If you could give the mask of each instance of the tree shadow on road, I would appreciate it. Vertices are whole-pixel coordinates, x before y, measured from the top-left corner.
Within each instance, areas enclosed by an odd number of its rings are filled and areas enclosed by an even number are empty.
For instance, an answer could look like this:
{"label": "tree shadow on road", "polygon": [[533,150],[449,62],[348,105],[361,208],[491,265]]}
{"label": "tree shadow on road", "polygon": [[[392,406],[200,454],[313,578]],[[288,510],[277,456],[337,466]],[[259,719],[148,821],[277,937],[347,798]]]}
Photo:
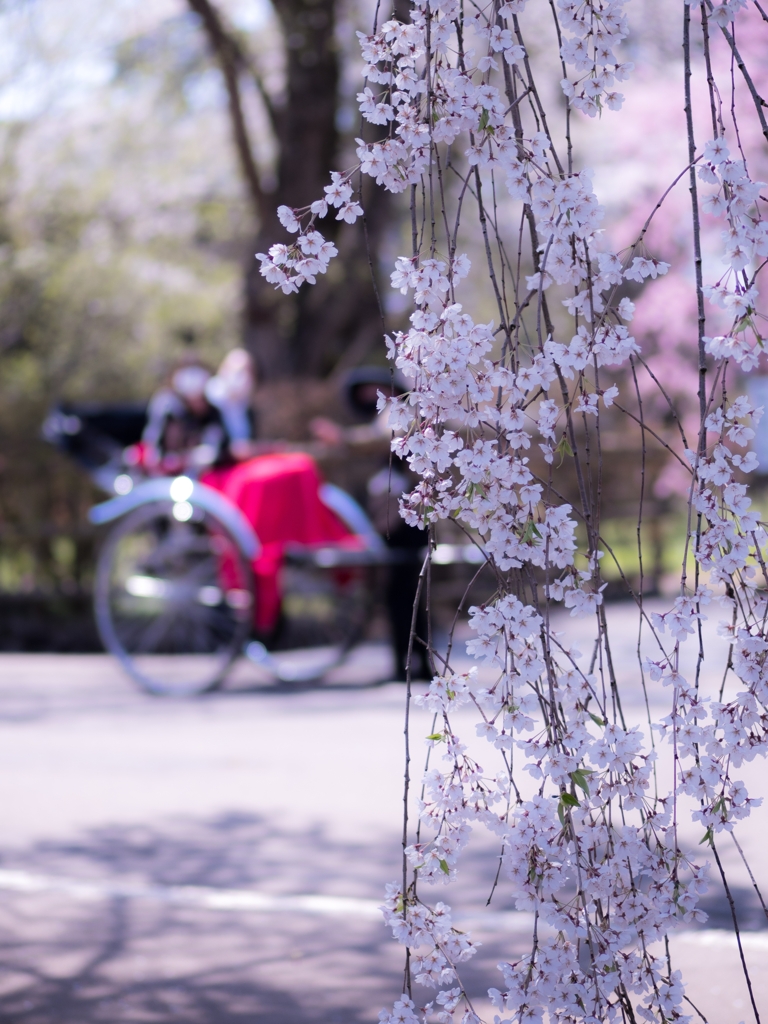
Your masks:
{"label": "tree shadow on road", "polygon": [[73,840],[46,840],[24,849],[0,851],[0,866],[10,866],[74,878],[139,880],[150,885],[198,885],[255,889],[276,893],[323,892],[377,898],[382,894],[381,878],[396,877],[400,868],[399,848],[394,837],[372,836],[355,844],[331,839],[321,824],[292,830],[267,816],[231,811],[206,820],[184,817],[168,818],[162,827],[142,824],[101,826],[89,829]]}
{"label": "tree shadow on road", "polygon": [[[320,827],[292,831],[265,817],[231,812],[209,820],[175,819],[158,828],[144,825],[97,827],[70,841],[50,841],[2,853],[0,868],[50,880],[46,892],[2,892],[0,920],[0,1024],[122,1024],[129,1021],[180,1024],[362,1024],[377,1021],[379,1010],[402,992],[404,952],[378,917],[309,914],[289,909],[270,913],[218,910],[162,898],[167,887],[197,886],[217,890],[246,890],[274,895],[321,894],[379,901],[385,882],[399,877],[399,845],[395,836],[366,836],[357,843],[335,841]],[[500,979],[495,963],[524,951],[523,935],[483,935],[484,956],[465,965],[462,981],[481,999]],[[491,848],[468,858],[461,888],[477,907],[487,898],[486,881],[496,872]],[[97,891],[89,901],[55,885],[57,879],[93,883]],[[432,902],[448,895],[441,888],[423,893]],[[416,987],[416,998],[425,1003],[435,992]]]}
{"label": "tree shadow on road", "polygon": [[[402,955],[379,920],[285,913],[225,912],[161,899],[164,886],[201,886],[273,893],[318,893],[371,896],[372,880],[392,877],[391,865],[379,844],[334,844],[317,828],[300,834],[286,832],[255,816],[231,813],[207,822],[178,820],[164,829],[111,827],[92,830],[72,843],[49,842],[4,854],[1,864],[39,878],[81,880],[104,885],[89,901],[51,887],[47,892],[3,892],[0,925],[0,1021],[36,1024],[117,1024],[124,1021],[202,1024],[235,1024],[240,1021],[300,1024],[318,1021],[346,1024],[377,1020],[378,1010],[400,992]],[[110,895],[107,883],[135,883],[157,891],[158,899]]]}
{"label": "tree shadow on road", "polygon": [[[379,1007],[391,997],[387,990],[393,972],[382,969],[384,935],[374,937],[372,929],[327,927],[325,922],[281,922],[275,929],[258,920],[215,913],[141,906],[123,899],[112,899],[97,906],[38,906],[47,920],[45,928],[38,921],[33,934],[0,950],[5,992],[0,995],[0,1021],[38,1024],[87,1024],[147,1021],[180,1024],[230,1024],[267,1021],[283,1024],[336,1021],[346,1024],[375,1020]],[[4,908],[5,930],[15,916],[15,932],[29,932],[30,914]]]}

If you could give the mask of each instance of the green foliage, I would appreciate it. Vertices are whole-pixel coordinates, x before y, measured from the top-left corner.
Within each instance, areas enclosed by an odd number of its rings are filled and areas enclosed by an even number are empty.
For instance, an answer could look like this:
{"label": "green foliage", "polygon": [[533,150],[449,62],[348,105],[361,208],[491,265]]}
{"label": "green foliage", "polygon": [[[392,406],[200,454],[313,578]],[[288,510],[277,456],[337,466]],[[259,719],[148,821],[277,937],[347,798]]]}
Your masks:
{"label": "green foliage", "polygon": [[239,338],[241,260],[251,226],[216,98],[202,103],[193,87],[207,72],[203,47],[187,19],[171,19],[138,39],[117,42],[112,83],[81,95],[76,103],[56,105],[23,120],[0,121],[0,590],[76,588],[87,585],[94,540],[84,514],[96,496],[84,475],[40,439],[40,429],[48,409],[59,400],[121,401],[148,398],[179,354],[190,349],[214,364]]}

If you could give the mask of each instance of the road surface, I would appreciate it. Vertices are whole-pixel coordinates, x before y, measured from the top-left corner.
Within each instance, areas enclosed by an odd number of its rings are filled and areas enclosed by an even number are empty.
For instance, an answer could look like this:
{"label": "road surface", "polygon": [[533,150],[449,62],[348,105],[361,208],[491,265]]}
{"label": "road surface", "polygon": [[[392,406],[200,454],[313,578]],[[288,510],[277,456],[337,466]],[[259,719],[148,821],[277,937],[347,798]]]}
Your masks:
{"label": "road surface", "polygon": [[[243,663],[224,692],[197,699],[172,702],[139,694],[108,657],[97,655],[0,655],[0,1013],[1,1024],[139,1024],[365,1024],[402,991],[402,951],[390,938],[376,910],[385,882],[397,878],[402,820],[403,686],[377,683],[389,671],[387,650],[371,644],[329,686],[275,689]],[[753,1019],[721,891],[714,889],[707,903],[709,926],[673,937],[673,960],[686,974],[691,998],[713,1024],[736,1024]],[[460,889],[441,892],[484,946],[465,974],[481,1009],[489,1010],[485,991],[502,980],[494,965],[525,951],[529,921],[499,896],[483,911],[498,850],[483,840],[469,858]],[[744,944],[759,1005],[768,1018],[768,929],[733,852],[724,847],[745,929]],[[765,882],[768,806],[743,826],[742,843]],[[413,722],[418,758],[430,722],[420,711]],[[766,769],[751,765],[750,791],[757,796]],[[626,627],[627,659],[633,641]]]}

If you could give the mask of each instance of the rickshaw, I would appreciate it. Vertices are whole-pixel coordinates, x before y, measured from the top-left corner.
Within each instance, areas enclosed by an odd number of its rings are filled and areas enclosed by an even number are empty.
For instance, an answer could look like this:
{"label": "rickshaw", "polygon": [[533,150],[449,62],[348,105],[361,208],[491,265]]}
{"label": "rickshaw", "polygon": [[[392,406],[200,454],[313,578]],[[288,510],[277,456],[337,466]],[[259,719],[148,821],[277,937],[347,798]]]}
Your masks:
{"label": "rickshaw", "polygon": [[188,469],[176,476],[149,476],[125,463],[124,450],[140,439],[145,419],[144,406],[59,405],[46,419],[43,436],[79,462],[110,497],[89,510],[92,524],[112,526],[98,555],[94,587],[94,608],[97,627],[105,647],[141,687],[153,694],[182,696],[202,693],[220,686],[232,664],[242,653],[277,680],[294,682],[320,679],[343,660],[361,636],[371,613],[371,568],[391,560],[391,554],[360,505],[345,491],[327,482],[319,487],[318,499],[347,529],[345,543],[288,546],[282,554],[279,620],[268,636],[256,633],[258,590],[253,576],[262,545],[251,523],[236,505]]}

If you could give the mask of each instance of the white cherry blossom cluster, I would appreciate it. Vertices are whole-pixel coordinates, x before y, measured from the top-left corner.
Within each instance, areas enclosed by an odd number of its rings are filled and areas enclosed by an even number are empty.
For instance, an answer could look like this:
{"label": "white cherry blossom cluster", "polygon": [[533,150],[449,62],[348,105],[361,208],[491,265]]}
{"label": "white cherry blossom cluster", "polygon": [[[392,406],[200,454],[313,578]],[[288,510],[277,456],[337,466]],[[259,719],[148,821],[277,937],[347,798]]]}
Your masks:
{"label": "white cherry blossom cluster", "polygon": [[570,36],[563,41],[560,52],[564,63],[573,66],[578,77],[574,83],[568,78],[562,80],[562,88],[571,105],[592,117],[598,114],[604,102],[610,110],[619,110],[625,97],[614,88],[616,82],[626,80],[633,67],[633,63],[619,61],[615,49],[628,33],[627,19],[624,10],[627,0],[557,0],[561,27]]}
{"label": "white cherry blossom cluster", "polygon": [[[386,922],[391,928],[395,939],[412,951],[415,980],[425,987],[436,988],[456,982],[456,965],[467,961],[476,953],[477,947],[463,931],[453,926],[449,907],[439,902],[431,908],[419,900],[412,890],[404,894],[401,888],[391,883],[387,888],[385,904],[381,908]],[[450,1010],[445,1009],[446,997],[460,996],[462,988],[456,988],[449,993],[441,992],[437,995],[438,1004],[444,1007],[437,1019],[449,1024],[453,1019]],[[398,1019],[384,1011],[379,1019],[387,1024]],[[456,998],[451,1011],[461,1000]]]}
{"label": "white cherry blossom cluster", "polygon": [[314,226],[316,220],[326,217],[330,208],[338,210],[335,220],[353,224],[363,213],[362,207],[353,198],[353,190],[348,177],[338,172],[332,172],[330,185],[324,188],[324,198],[314,201],[308,208],[297,210],[282,205],[278,209],[278,218],[285,229],[292,234],[298,233],[299,237],[293,245],[277,244],[271,246],[267,254],[261,253],[255,254],[260,263],[260,272],[268,282],[278,287],[286,294],[297,292],[300,284],[316,284],[316,275],[325,273],[332,258],[338,254],[337,246],[326,240]]}
{"label": "white cherry blossom cluster", "polygon": [[[445,749],[446,772],[431,769],[426,775],[421,820],[436,829],[436,838],[406,850],[422,881],[446,883],[455,875],[459,855],[473,826],[483,825],[503,840],[503,869],[518,909],[532,911],[552,934],[539,939],[536,952],[502,968],[506,991],[492,990],[491,997],[498,1009],[520,1020],[588,1011],[604,1020],[622,1019],[618,987],[646,996],[637,1013],[652,1021],[660,1009],[672,1020],[679,1013],[684,990],[678,977],[668,978],[664,963],[643,953],[646,945],[665,935],[671,926],[703,917],[695,907],[706,886],[706,871],[687,862],[665,837],[670,830],[670,800],[653,801],[648,792],[655,755],[643,753],[640,733],[608,721],[597,678],[577,669],[578,653],[563,652],[567,668],[559,667],[542,634],[542,617],[510,594],[489,607],[473,610],[471,622],[478,636],[469,649],[499,671],[495,686],[479,686],[475,672],[436,677],[420,702],[442,718],[442,728],[429,742]],[[482,715],[476,731],[510,762],[516,747],[524,752],[527,772],[541,783],[539,794],[510,808],[510,775],[504,771],[487,778],[452,731],[450,713],[471,701]],[[560,709],[559,717],[535,721],[541,704]],[[620,797],[623,823],[611,821],[610,806]],[[584,969],[584,945],[591,948],[590,968]],[[434,974],[429,983],[452,981]],[[628,956],[626,950],[635,943],[638,951]]]}
{"label": "white cherry blossom cluster", "polygon": [[[702,822],[710,839],[716,832],[732,830],[734,822],[746,816],[761,800],[750,797],[743,783],[731,774],[745,762],[768,752],[768,695],[763,666],[767,649],[763,624],[768,605],[756,587],[765,576],[764,554],[768,537],[757,512],[751,510],[746,485],[735,479],[757,467],[754,452],[740,453],[733,448],[745,447],[751,440],[762,413],[741,395],[727,408],[720,406],[707,416],[704,427],[715,440],[704,456],[688,450],[687,456],[695,475],[694,510],[700,514],[704,527],[693,535],[696,559],[712,584],[721,583],[727,596],[720,598],[732,615],[730,622],[721,624],[721,631],[730,640],[735,676],[745,687],[729,702],[700,696],[698,688],[680,673],[680,645],[693,637],[698,623],[707,619],[702,609],[714,599],[711,586],[700,585],[693,595],[679,597],[668,614],[652,616],[657,635],[668,634],[675,644],[658,659],[648,659],[645,666],[651,678],[673,688],[673,710],[658,725],[674,744],[680,767],[677,791],[694,797],[700,805],[693,818]],[[737,600],[743,611],[737,615]]]}
{"label": "white cherry blossom cluster", "polygon": [[[490,991],[499,1024],[593,1024],[631,1019],[688,1022],[683,979],[653,945],[678,925],[700,922],[709,864],[686,853],[678,843],[677,796],[686,795],[698,803],[694,816],[709,844],[757,805],[736,774],[744,762],[768,752],[768,640],[765,633],[768,539],[743,482],[757,463],[747,448],[761,413],[744,398],[709,400],[698,445],[680,458],[689,473],[694,586],[686,578],[667,612],[641,616],[658,650],[643,663],[645,678],[667,696],[669,712],[653,725],[673,745],[673,776],[664,785],[650,737],[625,721],[607,634],[599,511],[589,503],[585,448],[626,397],[621,391],[643,354],[629,327],[635,307],[623,290],[651,282],[671,268],[636,244],[612,252],[601,236],[604,213],[593,190],[591,173],[557,151],[536,92],[523,32],[526,0],[463,6],[459,0],[412,0],[410,23],[387,20],[372,35],[359,34],[367,82],[357,97],[364,118],[382,131],[377,142],[356,141],[359,170],[390,191],[425,195],[413,253],[396,259],[391,286],[412,299],[409,327],[386,338],[389,356],[407,382],[407,394],[379,400],[394,433],[393,448],[419,480],[400,503],[405,522],[428,531],[450,519],[481,549],[498,585],[494,599],[471,610],[469,653],[483,669],[459,673],[446,661],[416,702],[436,717],[418,806],[419,828],[404,852],[410,882],[389,886],[383,913],[396,938],[411,950],[411,977],[436,995],[420,1006],[410,990],[379,1016],[383,1024],[478,1023],[460,969],[478,945],[452,924],[450,906],[425,902],[420,887],[453,882],[474,829],[485,828],[501,843],[499,887],[516,908],[536,915],[530,954],[499,966],[504,986]],[[757,262],[768,256],[768,236],[758,210],[761,187],[718,138],[705,146],[698,178],[717,187],[703,207],[725,219],[726,275],[706,294],[735,318],[731,333],[705,341],[719,382],[728,358],[749,370],[762,343],[756,326]],[[577,75],[561,84],[572,106],[591,116],[622,105],[614,86],[632,70],[616,51],[627,34],[626,0],[556,0],[562,59]],[[347,175],[336,174],[324,197],[302,212],[280,208],[281,221],[299,240],[259,256],[267,280],[288,291],[314,279],[333,253],[313,225],[333,208],[342,221],[360,216]],[[694,644],[713,599],[722,600],[732,618],[723,627],[740,692],[714,701],[681,673],[683,644]],[[459,243],[460,211],[470,195],[477,205],[499,321],[472,317],[471,262]],[[582,621],[591,656],[586,659],[557,632],[551,618],[558,603]],[[560,497],[558,474],[563,465],[580,476],[581,508]],[[501,221],[522,223],[517,266],[504,253]],[[745,0],[726,0],[709,12],[716,25],[730,24]],[[475,735],[459,735],[468,709],[474,711]],[[474,754],[478,739],[487,742],[488,758]],[[449,170],[456,175],[456,194],[444,184]],[[446,237],[433,225],[443,217]]]}
{"label": "white cherry blossom cluster", "polygon": [[[512,131],[502,125],[487,127],[485,132],[476,134],[475,145],[465,153],[469,164],[504,174],[510,198],[527,202],[536,218],[540,270],[526,278],[527,286],[534,291],[544,290],[552,284],[577,286],[579,290],[562,302],[572,315],[581,314],[588,323],[606,310],[604,292],[613,292],[624,281],[642,282],[647,278],[655,278],[669,271],[669,264],[646,256],[636,256],[626,267],[617,254],[609,251],[597,252],[592,259],[585,248],[599,229],[604,213],[593,192],[590,172],[586,170],[572,174],[553,174],[542,169],[552,144],[544,133],[538,131],[529,142],[515,139]],[[632,319],[634,306],[625,296],[617,305],[614,312],[619,319]],[[504,107],[500,97],[497,106]]]}
{"label": "white cherry blossom cluster", "polygon": [[[599,394],[588,391],[583,372],[589,364],[616,366],[625,363],[638,347],[623,324],[605,324],[589,333],[583,326],[568,346],[549,340],[527,366],[523,364],[516,371],[486,357],[493,345],[493,324],[476,324],[450,296],[470,267],[465,255],[456,257],[450,271],[443,261],[398,259],[392,286],[413,290],[416,310],[411,316],[412,329],[389,340],[390,355],[411,386],[408,400],[387,400],[391,424],[402,431],[392,447],[423,479],[403,502],[403,517],[414,526],[449,518],[462,522],[482,539],[484,552],[503,571],[529,564],[550,571],[548,593],[577,613],[587,614],[603,601],[599,589],[591,586],[596,566],[577,571],[574,561],[576,524],[566,503],[542,509],[543,486],[533,478],[526,454],[537,426],[546,460],[554,461],[557,429],[563,437],[565,414],[556,397],[540,400],[538,424],[531,414],[532,399],[542,399],[552,388],[562,403],[561,382],[574,381],[570,402],[576,410],[598,414],[600,405],[610,407],[618,391],[614,386]],[[463,428],[463,434],[442,426],[447,423]],[[490,426],[495,437],[479,436]],[[414,407],[421,416],[413,420]]]}
{"label": "white cherry blossom cluster", "polygon": [[[443,750],[448,770],[428,770],[419,815],[434,837],[407,848],[408,859],[421,882],[448,883],[454,878],[472,827],[483,824],[504,842],[503,866],[518,909],[532,910],[561,937],[547,941],[545,958],[533,957],[504,972],[508,991],[498,994],[497,1005],[522,1021],[547,1012],[556,1016],[577,1005],[616,1020],[622,1011],[619,987],[643,995],[649,1020],[659,1010],[680,1012],[683,989],[644,948],[680,921],[693,921],[706,874],[666,841],[671,819],[666,805],[647,794],[655,755],[643,752],[642,736],[614,721],[596,676],[579,668],[577,652],[562,651],[546,631],[541,613],[509,592],[489,607],[472,610],[470,624],[478,635],[466,648],[499,674],[495,686],[480,685],[475,674],[437,676],[420,702],[442,718],[442,726],[428,741]],[[389,341],[391,356],[411,386],[407,399],[389,399],[390,423],[403,432],[392,444],[423,480],[403,501],[403,516],[416,526],[448,517],[467,525],[500,572],[532,565],[545,573],[550,600],[563,600],[575,615],[592,615],[602,602],[598,550],[583,569],[576,568],[576,524],[568,504],[547,505],[525,457],[538,429],[546,456],[553,457],[558,422],[565,419],[561,404],[547,393],[560,394],[561,382],[574,381],[573,405],[611,404],[618,389],[586,394],[584,371],[590,364],[614,366],[625,363],[638,347],[622,324],[580,330],[567,346],[549,339],[533,359],[514,370],[491,358],[493,325],[477,325],[451,297],[470,267],[460,255],[450,268],[444,261],[399,259],[392,284],[415,292],[411,329]],[[489,777],[467,751],[451,725],[451,710],[472,702],[481,716],[476,729],[502,756],[501,770]],[[508,769],[516,749],[522,752],[527,771],[541,786],[538,796],[510,807],[512,779]],[[587,973],[579,966],[587,939],[600,955]],[[611,805],[620,800],[624,825],[611,824]],[[532,417],[531,395],[539,396],[538,418]],[[634,945],[638,953],[627,962],[624,951]],[[632,879],[651,879],[645,888]]]}
{"label": "white cherry blossom cluster", "polygon": [[703,208],[711,214],[723,217],[726,225],[724,232],[725,250],[723,261],[729,267],[724,276],[714,285],[705,288],[705,294],[711,302],[733,316],[733,324],[729,334],[705,339],[708,353],[717,359],[733,358],[743,370],[748,370],[757,366],[764,343],[757,324],[758,289],[756,282],[756,267],[768,257],[768,222],[761,219],[759,207],[760,193],[767,183],[750,180],[743,160],[731,160],[729,150],[723,138],[716,138],[705,145],[698,173],[703,182],[717,186],[717,191],[708,194],[703,201]]}

